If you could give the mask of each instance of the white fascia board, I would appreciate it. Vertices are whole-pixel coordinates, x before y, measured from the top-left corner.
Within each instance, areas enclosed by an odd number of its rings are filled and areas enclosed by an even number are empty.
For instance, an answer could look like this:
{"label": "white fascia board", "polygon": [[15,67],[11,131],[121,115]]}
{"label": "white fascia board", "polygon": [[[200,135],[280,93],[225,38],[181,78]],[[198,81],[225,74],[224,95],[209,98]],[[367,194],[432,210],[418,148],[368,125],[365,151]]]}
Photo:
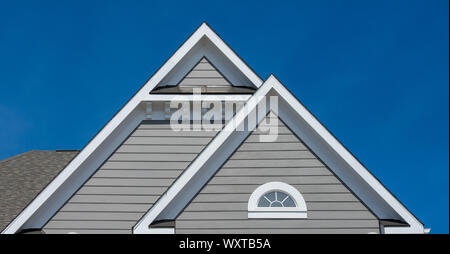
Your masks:
{"label": "white fascia board", "polygon": [[230,60],[236,67],[244,73],[247,77],[255,86],[259,88],[263,84],[263,80],[251,70],[249,66],[223,41],[206,23],[203,23],[202,26],[205,30],[205,34]]}
{"label": "white fascia board", "polygon": [[368,185],[397,212],[411,227],[405,227],[400,230],[401,232],[418,233],[424,233],[423,225],[412,213],[407,210],[405,206],[390,193],[363,165],[338,141],[312,114],[307,108],[303,105],[278,81],[274,83],[274,89],[290,106],[306,122],[344,161],[366,181]]}
{"label": "white fascia board", "polygon": [[192,163],[176,180],[172,185],[161,197],[133,228],[133,234],[148,234],[152,232],[149,226],[157,217],[183,189],[187,184],[197,173],[212,155],[216,152],[217,148],[223,144],[230,136],[234,131],[236,127],[244,123],[247,116],[247,112],[252,112],[258,104],[272,88],[272,84],[275,79],[271,76],[256,92],[239,112],[228,122],[224,128],[198,156]]}
{"label": "white fascia board", "polygon": [[176,65],[200,40],[204,36],[208,37],[249,79],[259,88],[263,81],[246,65],[206,23],[203,23],[182,45],[126,104],[100,131],[82,150],[57,176],[50,184],[46,186],[30,204],[2,231],[2,234],[15,234],[36,212],[66,181],[99,147],[130,114],[137,109],[141,102],[143,102],[149,94],[156,86]]}

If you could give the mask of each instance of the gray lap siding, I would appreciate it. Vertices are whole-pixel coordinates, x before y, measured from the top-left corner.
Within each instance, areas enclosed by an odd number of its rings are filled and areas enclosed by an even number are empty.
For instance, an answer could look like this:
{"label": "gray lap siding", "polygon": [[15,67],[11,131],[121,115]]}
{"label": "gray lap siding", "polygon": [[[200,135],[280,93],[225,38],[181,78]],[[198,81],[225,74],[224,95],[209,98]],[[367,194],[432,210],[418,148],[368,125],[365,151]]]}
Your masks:
{"label": "gray lap siding", "polygon": [[[253,132],[176,219],[176,233],[182,234],[197,233],[218,233],[222,234],[233,233],[368,233],[372,232],[379,233],[379,221],[374,215],[308,148],[304,143],[285,126],[283,122],[279,121],[279,128],[280,132],[276,142],[267,143],[259,142],[258,130]],[[273,181],[280,181],[291,185],[303,194],[308,210],[308,219],[248,219],[247,206],[251,194],[258,186]]]}
{"label": "gray lap siding", "polygon": [[155,124],[150,121],[144,121],[76,193],[55,215],[44,227],[45,233],[66,233],[70,232],[83,233],[131,233],[132,228],[145,212],[149,210],[156,201],[194,159],[214,136],[216,132],[197,131],[181,132],[172,131],[169,124]]}

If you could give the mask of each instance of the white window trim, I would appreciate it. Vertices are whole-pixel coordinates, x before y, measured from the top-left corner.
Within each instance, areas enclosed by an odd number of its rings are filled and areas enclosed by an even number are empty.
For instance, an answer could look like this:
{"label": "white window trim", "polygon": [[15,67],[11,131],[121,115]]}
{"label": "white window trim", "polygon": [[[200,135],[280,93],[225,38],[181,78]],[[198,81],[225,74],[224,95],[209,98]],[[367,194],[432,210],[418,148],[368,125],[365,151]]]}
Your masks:
{"label": "white window trim", "polygon": [[[306,203],[303,197],[299,191],[295,188],[288,184],[280,182],[270,182],[257,187],[250,197],[248,204],[248,218],[307,218],[307,208]],[[258,207],[258,203],[259,199],[269,192],[273,191],[280,191],[285,193],[291,197],[294,201],[296,203],[296,207]]]}

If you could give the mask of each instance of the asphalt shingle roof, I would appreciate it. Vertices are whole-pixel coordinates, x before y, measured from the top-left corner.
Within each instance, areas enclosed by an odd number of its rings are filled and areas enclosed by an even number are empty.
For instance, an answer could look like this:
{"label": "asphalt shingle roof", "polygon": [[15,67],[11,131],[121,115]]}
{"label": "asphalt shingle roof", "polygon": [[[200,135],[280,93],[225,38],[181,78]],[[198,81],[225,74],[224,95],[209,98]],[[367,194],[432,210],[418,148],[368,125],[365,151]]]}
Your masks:
{"label": "asphalt shingle roof", "polygon": [[0,232],[4,229],[38,194],[72,159],[79,151],[70,150],[52,151],[45,151],[34,150],[0,161]]}

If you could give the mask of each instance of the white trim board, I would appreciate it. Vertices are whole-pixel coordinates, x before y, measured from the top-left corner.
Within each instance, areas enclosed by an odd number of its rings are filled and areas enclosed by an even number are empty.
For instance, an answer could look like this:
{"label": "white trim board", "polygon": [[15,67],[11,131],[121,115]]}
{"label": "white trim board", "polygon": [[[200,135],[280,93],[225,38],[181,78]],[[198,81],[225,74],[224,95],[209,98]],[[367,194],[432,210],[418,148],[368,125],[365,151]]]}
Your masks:
{"label": "white trim board", "polygon": [[[149,233],[149,224],[162,217],[174,219],[178,214],[191,200],[201,188],[215,173],[242,141],[249,135],[250,131],[235,131],[235,127],[243,123],[250,112],[254,111],[257,104],[262,101],[262,97],[270,95],[276,95],[280,96],[279,115],[285,122],[327,165],[376,214],[379,219],[401,219],[408,223],[410,227],[392,227],[386,228],[385,233],[392,233],[398,232],[407,233],[424,233],[423,224],[410,212],[323,126],[272,74],[248,101],[248,102],[225,127],[226,131],[220,132],[194,161],[172,185],[158,201],[142,218],[133,228],[133,233]],[[258,123],[262,120],[259,116]]]}
{"label": "white trim board", "polygon": [[136,123],[140,119],[144,117],[144,113],[140,106],[142,102],[148,100],[149,94],[174,67],[183,59],[187,56],[191,49],[197,45],[205,37],[239,70],[252,82],[255,87],[260,87],[263,82],[223,40],[205,23],[202,23],[198,29],[191,35],[145,84],[127,103],[97,134],[81,151],[37,196],[2,232],[2,234],[12,234],[17,232],[24,228],[41,228],[50,218],[77,189],[82,184],[84,179],[92,174],[104,160],[113,149],[124,136]]}

